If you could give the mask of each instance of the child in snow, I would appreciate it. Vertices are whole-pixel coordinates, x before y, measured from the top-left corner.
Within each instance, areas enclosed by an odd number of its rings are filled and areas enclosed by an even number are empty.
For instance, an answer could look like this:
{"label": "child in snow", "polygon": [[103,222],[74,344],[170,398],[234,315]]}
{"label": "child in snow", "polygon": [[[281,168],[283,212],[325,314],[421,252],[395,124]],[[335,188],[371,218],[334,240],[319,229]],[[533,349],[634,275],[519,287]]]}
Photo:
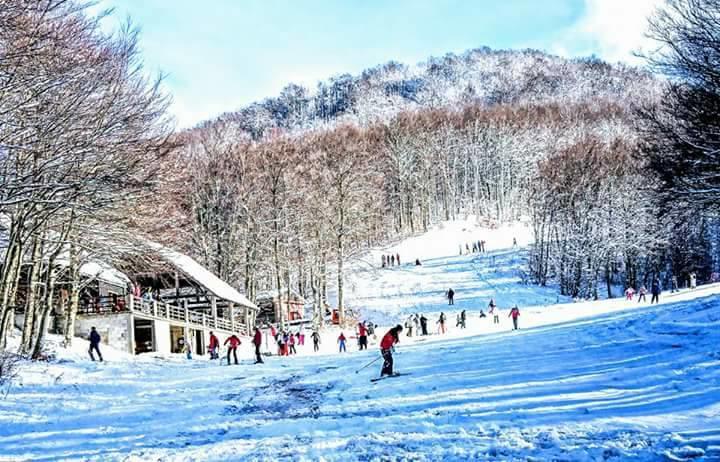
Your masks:
{"label": "child in snow", "polygon": [[626,298],[626,300],[632,301],[634,296],[635,291],[634,290],[632,287],[628,287],[625,292]]}
{"label": "child in snow", "polygon": [[646,286],[642,286],[639,291],[639,296],[638,303],[643,302],[641,301],[646,301],[646,297],[647,289],[644,287]]}
{"label": "child in snow", "polygon": [[388,331],[382,339],[380,344],[381,354],[384,360],[383,366],[381,372],[381,376],[393,375],[393,362],[392,353],[394,349],[394,345],[399,342],[399,334],[403,329],[402,325],[398,325]]}
{"label": "child in snow", "polygon": [[219,341],[217,337],[212,331],[210,331],[209,336],[209,348],[210,358],[211,360],[218,359],[218,355]]}
{"label": "child in snow", "polygon": [[513,330],[518,330],[518,317],[520,316],[520,312],[516,304],[511,310],[509,316],[507,317],[512,317],[513,323]]}
{"label": "child in snow", "polygon": [[304,326],[300,326],[300,328],[298,334],[299,345],[304,346],[305,333],[305,329]]}
{"label": "child in snow", "polygon": [[345,352],[346,352],[346,336],[345,338],[344,333],[341,332],[340,336],[338,337],[339,351],[340,353]]}

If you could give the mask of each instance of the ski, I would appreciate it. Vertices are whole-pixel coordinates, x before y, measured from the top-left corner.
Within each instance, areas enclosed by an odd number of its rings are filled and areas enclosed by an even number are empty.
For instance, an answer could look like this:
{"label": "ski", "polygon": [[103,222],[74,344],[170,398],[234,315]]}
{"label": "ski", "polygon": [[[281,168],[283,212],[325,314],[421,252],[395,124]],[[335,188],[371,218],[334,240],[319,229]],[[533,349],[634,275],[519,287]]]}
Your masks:
{"label": "ski", "polygon": [[370,381],[374,383],[385,379],[398,377],[401,376],[410,375],[410,373],[393,373],[395,374],[379,377],[377,377],[370,380]]}

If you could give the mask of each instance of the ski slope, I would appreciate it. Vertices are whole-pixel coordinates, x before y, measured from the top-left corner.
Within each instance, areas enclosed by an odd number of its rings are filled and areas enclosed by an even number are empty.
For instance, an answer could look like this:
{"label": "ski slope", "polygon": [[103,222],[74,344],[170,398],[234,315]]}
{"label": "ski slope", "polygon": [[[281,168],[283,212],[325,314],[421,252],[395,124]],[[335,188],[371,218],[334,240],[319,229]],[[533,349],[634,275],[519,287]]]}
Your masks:
{"label": "ski slope", "polygon": [[[663,295],[658,306],[619,299],[591,302],[554,304],[558,299],[551,290],[525,285],[519,279],[523,251],[510,248],[514,231],[498,231],[495,245],[488,230],[488,255],[439,255],[449,243],[480,230],[456,222],[397,244],[398,250],[423,252],[423,266],[363,269],[363,259],[354,262],[355,301],[367,316],[390,324],[410,313],[423,312],[430,318],[431,336],[402,336],[395,358],[396,369],[407,375],[370,383],[380,373],[380,361],[355,372],[378,357],[377,339],[371,339],[370,351],[358,352],[351,338],[348,353],[336,353],[337,329],[324,330],[319,354],[306,344],[294,357],[267,356],[265,365],[253,365],[251,345],[242,344],[240,366],[227,366],[205,359],[185,360],[181,355],[134,357],[105,348],[105,364],[86,361],[86,343],[79,339],[70,351],[55,346],[56,361],[23,364],[17,381],[0,401],[0,460],[111,460],[134,461],[157,460],[316,460],[331,461],[386,460],[591,461],[720,460],[720,284]],[[477,315],[493,295],[501,308],[500,325]],[[516,302],[521,308],[520,331],[512,331],[507,309]],[[449,332],[437,334],[434,317],[442,310],[449,316]],[[468,311],[468,327],[460,330],[453,321],[462,308]],[[443,294],[449,284],[457,293],[455,306],[449,308]]]}
{"label": "ski slope", "polygon": [[0,460],[368,460],[388,456],[392,460],[690,460],[693,455],[712,461],[720,456],[720,295],[699,296],[720,291],[714,287],[659,305],[628,308],[512,332],[490,334],[412,342],[404,337],[396,355],[397,369],[410,375],[369,383],[379,370],[377,363],[357,374],[353,371],[377,356],[377,350],[359,353],[273,358],[263,365],[218,366],[217,362],[151,359],[135,360],[119,357],[102,365],[74,359],[60,363],[25,365],[20,381],[0,403]]}
{"label": "ski slope", "polygon": [[[526,284],[522,276],[527,255],[526,246],[530,239],[530,229],[521,224],[493,229],[484,228],[476,225],[473,217],[463,220],[442,222],[424,233],[360,256],[351,262],[346,284],[346,305],[358,313],[361,318],[385,325],[402,322],[410,315],[416,313],[435,318],[448,310],[446,294],[451,287],[455,293],[455,310],[486,310],[490,299],[494,298],[497,305],[508,309],[516,304],[520,307],[555,304],[570,299],[558,296],[556,288],[543,288]],[[401,266],[381,268],[382,254],[401,254]],[[485,239],[486,253],[466,253],[465,244]],[[415,260],[419,258],[423,265],[415,266]],[[517,240],[518,246],[513,248],[513,238]]]}

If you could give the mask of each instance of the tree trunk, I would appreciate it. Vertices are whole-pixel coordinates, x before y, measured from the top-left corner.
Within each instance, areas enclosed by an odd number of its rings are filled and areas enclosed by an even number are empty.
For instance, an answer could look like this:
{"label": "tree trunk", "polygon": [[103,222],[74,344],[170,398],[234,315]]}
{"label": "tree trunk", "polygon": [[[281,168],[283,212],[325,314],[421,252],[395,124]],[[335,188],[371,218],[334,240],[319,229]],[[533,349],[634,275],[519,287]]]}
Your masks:
{"label": "tree trunk", "polygon": [[40,236],[33,237],[31,260],[31,270],[28,283],[28,291],[20,350],[20,353],[24,355],[30,353],[33,341],[33,332],[35,324],[36,304],[37,294],[39,283],[40,270],[42,266],[42,262],[40,253],[42,242]]}
{"label": "tree trunk", "polygon": [[79,270],[79,254],[77,246],[71,243],[70,248],[70,265],[69,269],[71,280],[71,287],[70,302],[68,306],[64,333],[65,337],[65,346],[68,347],[72,345],[72,341],[75,334],[75,322],[78,309],[79,301],[80,283],[81,285]]}

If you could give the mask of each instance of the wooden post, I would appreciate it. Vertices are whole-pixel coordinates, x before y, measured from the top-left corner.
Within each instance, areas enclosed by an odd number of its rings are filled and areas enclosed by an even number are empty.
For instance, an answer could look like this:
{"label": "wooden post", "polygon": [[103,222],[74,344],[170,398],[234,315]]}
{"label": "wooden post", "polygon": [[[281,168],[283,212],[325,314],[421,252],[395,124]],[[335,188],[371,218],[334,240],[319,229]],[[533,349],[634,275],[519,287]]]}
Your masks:
{"label": "wooden post", "polygon": [[189,311],[188,304],[186,300],[183,301],[184,315],[184,319],[187,324],[189,321]]}
{"label": "wooden post", "polygon": [[217,312],[217,299],[214,295],[210,297],[211,305],[211,315],[213,319],[213,323],[216,327],[217,325],[217,321],[218,317]]}
{"label": "wooden post", "polygon": [[229,306],[231,325],[231,329],[232,333],[235,333],[235,311],[234,306],[231,302]]}
{"label": "wooden post", "polygon": [[134,294],[130,294],[129,296],[129,300],[128,307],[130,312],[132,313],[134,310],[134,304],[135,300]]}
{"label": "wooden post", "polygon": [[[128,349],[130,354],[134,355],[136,354],[135,347],[134,323],[134,316],[131,309],[130,315],[129,313],[128,318]],[[132,303],[131,306],[132,309]],[[131,299],[132,301],[132,296]]]}
{"label": "wooden post", "polygon": [[157,317],[157,302],[158,301],[154,300],[152,302],[152,313],[154,317]]}
{"label": "wooden post", "polygon": [[250,313],[250,309],[249,307],[245,307],[244,314],[244,320],[246,328],[247,334],[250,335],[251,331],[251,327]]}

